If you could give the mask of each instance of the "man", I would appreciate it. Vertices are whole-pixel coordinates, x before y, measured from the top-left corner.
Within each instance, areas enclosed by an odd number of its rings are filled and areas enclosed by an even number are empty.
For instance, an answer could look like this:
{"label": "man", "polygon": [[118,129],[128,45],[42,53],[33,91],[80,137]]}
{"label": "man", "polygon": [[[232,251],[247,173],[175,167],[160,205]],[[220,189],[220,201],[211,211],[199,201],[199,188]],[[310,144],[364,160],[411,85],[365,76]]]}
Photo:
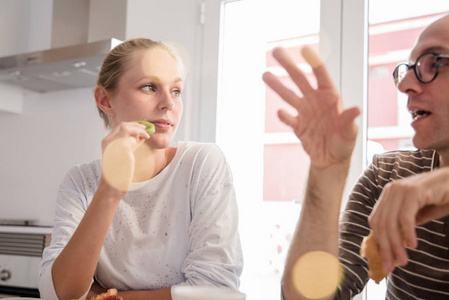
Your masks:
{"label": "man", "polygon": [[[407,108],[413,116],[412,126],[415,130],[414,145],[420,150],[391,152],[373,157],[373,162],[365,171],[355,186],[340,220],[340,204],[357,133],[354,121],[360,112],[358,108],[343,109],[339,93],[333,84],[322,61],[308,48],[304,48],[302,53],[307,62],[311,65],[318,84],[316,89],[312,88],[304,75],[281,48],[275,49],[273,55],[285,69],[302,93],[302,97],[283,86],[275,76],[269,73],[264,74],[263,80],[287,102],[297,109],[298,115],[292,116],[283,111],[279,111],[279,118],[292,128],[310,157],[310,168],[303,208],[287,259],[282,284],[284,299],[324,298],[349,299],[362,291],[369,278],[366,260],[359,255],[362,239],[372,230],[380,249],[384,271],[388,273],[386,299],[449,299],[449,189],[449,94],[449,14],[428,26],[420,35],[411,53],[408,64],[399,65],[393,74],[398,90],[408,95]],[[329,282],[338,277],[339,271],[327,266],[333,263],[329,257],[338,257],[344,273],[340,281]],[[320,264],[328,269],[324,272],[318,272],[312,267]],[[326,283],[339,288],[326,290]],[[307,258],[314,258],[319,260],[307,263]]]}

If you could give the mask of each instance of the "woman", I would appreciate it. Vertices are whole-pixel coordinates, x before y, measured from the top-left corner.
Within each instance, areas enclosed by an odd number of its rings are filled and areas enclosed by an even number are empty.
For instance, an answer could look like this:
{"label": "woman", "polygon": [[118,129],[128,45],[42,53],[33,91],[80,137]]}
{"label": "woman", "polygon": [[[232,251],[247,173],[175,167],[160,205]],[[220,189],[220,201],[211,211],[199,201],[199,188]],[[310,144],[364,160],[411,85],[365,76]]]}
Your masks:
{"label": "woman", "polygon": [[[125,42],[113,49],[105,59],[97,81],[95,100],[101,116],[111,131],[102,141],[103,159],[76,166],[69,171],[59,187],[56,212],[56,221],[51,244],[44,252],[39,275],[39,288],[43,299],[75,299],[94,296],[110,288],[117,288],[124,299],[171,299],[171,287],[178,285],[212,285],[238,289],[242,265],[242,254],[237,230],[238,214],[231,174],[223,154],[216,145],[181,141],[176,148],[170,146],[182,115],[183,105],[181,99],[184,78],[181,61],[166,45],[146,39],[133,39]],[[135,120],[151,121],[155,126],[155,132],[149,136],[144,127]]]}

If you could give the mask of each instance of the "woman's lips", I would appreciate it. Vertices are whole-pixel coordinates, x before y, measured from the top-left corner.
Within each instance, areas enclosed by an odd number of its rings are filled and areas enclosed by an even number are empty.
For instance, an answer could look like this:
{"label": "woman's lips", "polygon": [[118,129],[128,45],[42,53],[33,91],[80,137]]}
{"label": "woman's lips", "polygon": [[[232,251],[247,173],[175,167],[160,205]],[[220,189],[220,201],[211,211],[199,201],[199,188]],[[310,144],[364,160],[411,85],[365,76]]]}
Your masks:
{"label": "woman's lips", "polygon": [[173,125],[170,121],[163,120],[159,120],[157,121],[152,121],[155,127],[161,129],[166,130],[170,129]]}

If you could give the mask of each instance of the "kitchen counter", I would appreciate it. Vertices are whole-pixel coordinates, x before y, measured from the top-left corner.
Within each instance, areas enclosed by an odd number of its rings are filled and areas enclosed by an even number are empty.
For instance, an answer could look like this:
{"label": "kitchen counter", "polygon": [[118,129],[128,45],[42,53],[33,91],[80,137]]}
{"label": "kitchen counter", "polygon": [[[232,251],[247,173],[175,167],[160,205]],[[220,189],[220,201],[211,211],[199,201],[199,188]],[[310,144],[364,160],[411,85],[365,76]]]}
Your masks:
{"label": "kitchen counter", "polygon": [[22,233],[43,234],[51,234],[53,230],[53,227],[47,226],[24,226],[4,225],[0,225],[0,232],[7,233]]}

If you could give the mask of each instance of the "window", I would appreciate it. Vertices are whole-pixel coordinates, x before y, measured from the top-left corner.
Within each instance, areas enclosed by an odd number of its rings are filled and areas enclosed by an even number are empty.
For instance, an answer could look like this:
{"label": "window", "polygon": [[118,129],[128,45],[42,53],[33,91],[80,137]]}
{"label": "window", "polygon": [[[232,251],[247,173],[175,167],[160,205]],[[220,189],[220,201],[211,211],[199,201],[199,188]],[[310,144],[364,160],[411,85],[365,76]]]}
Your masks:
{"label": "window", "polygon": [[[426,25],[449,10],[449,5],[437,0],[429,0],[423,5],[411,5],[409,0],[386,1],[334,0],[314,0],[305,2],[293,0],[250,0],[230,1],[222,0],[222,18],[220,50],[220,67],[217,97],[217,142],[223,150],[232,167],[240,211],[240,227],[246,265],[242,277],[242,291],[247,293],[247,299],[275,299],[279,297],[280,283],[286,252],[300,213],[302,196],[309,163],[300,143],[290,130],[278,120],[276,112],[279,108],[290,108],[270,90],[266,89],[261,79],[262,73],[267,70],[282,76],[286,75],[271,56],[271,50],[278,45],[290,50],[300,67],[305,67],[297,50],[306,44],[318,49],[343,97],[344,107],[359,106],[364,114],[358,119],[359,135],[347,184],[346,195],[374,153],[395,149],[407,149],[413,147],[411,140],[410,116],[405,108],[407,99],[394,86],[391,74],[396,64],[406,60],[418,34]],[[384,285],[379,286],[370,283],[363,297],[367,299],[378,299],[386,293]],[[295,88],[286,76],[285,83]]]}
{"label": "window", "polygon": [[304,180],[308,170],[308,158],[303,151],[300,143],[288,127],[284,125],[278,120],[276,111],[281,107],[288,107],[271,90],[266,89],[261,77],[267,69],[276,74],[284,75],[283,80],[290,85],[287,74],[270,55],[274,47],[281,46],[292,52],[300,66],[305,65],[298,51],[305,43],[318,48],[320,0],[311,0],[305,4],[299,1],[285,0],[265,0],[263,1],[225,1],[223,5],[223,16],[219,87],[217,111],[218,117],[217,141],[229,161],[233,173],[240,212],[240,230],[245,262],[241,288],[247,295],[247,299],[278,299],[280,294],[280,281],[288,248],[299,214]]}
{"label": "window", "polygon": [[[371,1],[369,19],[369,68],[368,121],[368,137],[369,141],[368,150],[371,154],[387,150],[404,149],[414,149],[412,138],[414,133],[410,125],[411,117],[406,108],[407,102],[407,97],[395,88],[392,78],[392,73],[396,65],[402,62],[407,62],[411,50],[420,32],[430,23],[445,14],[449,6],[438,1],[429,1],[423,6],[411,6],[404,1]],[[392,14],[386,14],[387,11],[401,12]],[[392,7],[393,3],[398,7]]]}

